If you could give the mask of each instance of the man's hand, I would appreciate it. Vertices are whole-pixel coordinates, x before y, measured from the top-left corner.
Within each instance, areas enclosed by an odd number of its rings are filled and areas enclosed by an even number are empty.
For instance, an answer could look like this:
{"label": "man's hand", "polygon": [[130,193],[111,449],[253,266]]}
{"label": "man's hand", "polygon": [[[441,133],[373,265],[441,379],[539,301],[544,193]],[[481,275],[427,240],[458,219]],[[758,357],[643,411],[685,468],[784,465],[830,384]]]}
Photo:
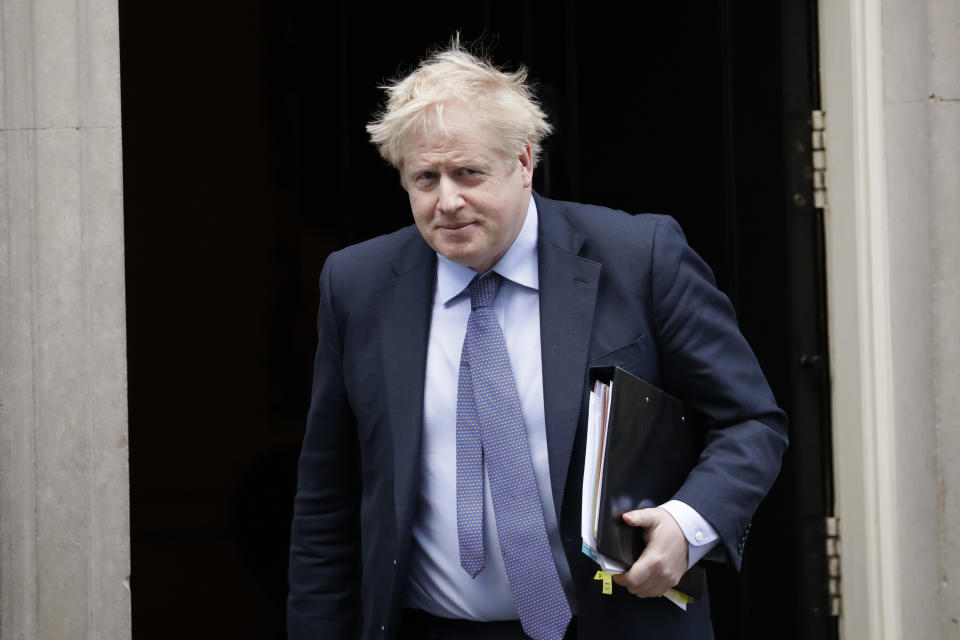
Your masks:
{"label": "man's hand", "polygon": [[613,580],[619,585],[627,588],[630,592],[638,597],[659,597],[677,584],[687,568],[688,554],[688,543],[679,525],[668,512],[660,508],[648,508],[623,513],[623,519],[628,525],[643,527],[646,546],[640,556],[627,572],[613,576]]}

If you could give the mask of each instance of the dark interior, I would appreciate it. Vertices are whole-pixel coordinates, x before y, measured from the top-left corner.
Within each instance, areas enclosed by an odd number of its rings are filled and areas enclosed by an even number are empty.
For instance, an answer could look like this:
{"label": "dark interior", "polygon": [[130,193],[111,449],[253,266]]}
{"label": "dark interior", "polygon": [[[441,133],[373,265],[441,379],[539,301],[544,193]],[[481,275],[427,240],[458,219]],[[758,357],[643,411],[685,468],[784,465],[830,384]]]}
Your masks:
{"label": "dark interior", "polygon": [[[480,39],[501,65],[527,64],[556,130],[537,169],[535,187],[549,197],[674,215],[738,309],[739,320],[782,406],[790,413],[797,398],[793,373],[798,304],[791,289],[790,205],[786,94],[810,95],[811,80],[784,61],[808,57],[813,37],[783,35],[793,28],[780,2],[631,3],[523,1],[421,6],[334,2],[248,0],[186,4],[184,13],[172,12],[169,4],[120,0],[131,472],[133,629],[136,638],[283,638],[286,560],[296,463],[309,395],[317,277],[329,251],[410,223],[408,203],[395,175],[366,140],[364,124],[382,99],[376,85],[413,66],[429,45],[442,44],[458,29],[466,41]],[[818,488],[827,469],[796,458],[790,449],[780,479],[755,519],[740,576],[722,567],[711,573],[713,611],[718,638],[827,638],[821,612],[800,593],[806,559],[797,537],[806,516],[798,507],[808,479]]]}

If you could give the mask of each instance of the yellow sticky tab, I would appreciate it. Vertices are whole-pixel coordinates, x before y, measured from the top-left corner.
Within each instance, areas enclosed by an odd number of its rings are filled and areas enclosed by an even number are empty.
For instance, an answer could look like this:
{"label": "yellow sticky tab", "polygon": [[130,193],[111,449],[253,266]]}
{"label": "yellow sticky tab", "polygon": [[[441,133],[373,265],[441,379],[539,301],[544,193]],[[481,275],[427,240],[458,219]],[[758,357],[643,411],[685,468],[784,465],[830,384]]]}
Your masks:
{"label": "yellow sticky tab", "polygon": [[688,604],[694,601],[694,598],[686,594],[675,589],[669,589],[668,594],[673,597],[671,599],[681,602],[684,604]]}
{"label": "yellow sticky tab", "polygon": [[602,594],[608,595],[612,594],[612,578],[610,574],[604,573],[603,577]]}
{"label": "yellow sticky tab", "polygon": [[608,595],[612,594],[612,575],[602,570],[599,570],[595,573],[594,580],[602,580],[602,593]]}

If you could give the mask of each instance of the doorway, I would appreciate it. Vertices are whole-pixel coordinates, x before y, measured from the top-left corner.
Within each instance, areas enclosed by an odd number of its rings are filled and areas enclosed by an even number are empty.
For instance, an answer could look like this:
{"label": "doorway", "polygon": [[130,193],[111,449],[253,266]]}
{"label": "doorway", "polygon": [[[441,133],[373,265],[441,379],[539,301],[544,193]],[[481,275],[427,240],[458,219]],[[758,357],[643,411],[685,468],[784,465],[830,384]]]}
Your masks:
{"label": "doorway", "polygon": [[374,11],[363,3],[248,0],[190,6],[189,14],[160,11],[155,5],[120,0],[124,146],[131,478],[133,624],[135,637],[283,638],[286,556],[297,457],[309,395],[317,277],[329,251],[409,223],[406,199],[395,175],[366,140],[363,126],[382,98],[376,85],[414,65],[429,45],[444,43],[454,31],[485,42],[498,64],[527,64],[557,132],[548,141],[534,186],[547,197],[674,215],[693,246],[711,265],[791,422],[791,445],[779,480],[755,518],[740,577],[719,569],[710,577],[717,638],[834,638],[822,528],[832,506],[821,221],[814,205],[809,114],[817,105],[815,2],[703,2],[695,12],[675,3],[480,2],[468,8],[396,5]]}

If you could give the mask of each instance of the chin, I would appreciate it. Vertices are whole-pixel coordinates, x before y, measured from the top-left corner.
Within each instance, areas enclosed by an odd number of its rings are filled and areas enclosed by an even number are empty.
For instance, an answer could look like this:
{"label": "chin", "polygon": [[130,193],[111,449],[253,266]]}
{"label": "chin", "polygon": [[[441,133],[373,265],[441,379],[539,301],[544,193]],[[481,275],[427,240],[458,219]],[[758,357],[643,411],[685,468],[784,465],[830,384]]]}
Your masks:
{"label": "chin", "polygon": [[468,256],[453,254],[446,254],[447,258],[456,263],[476,270],[477,260],[473,259],[472,257]]}
{"label": "chin", "polygon": [[447,245],[436,248],[437,252],[453,262],[473,268],[474,265],[481,261],[475,253],[464,247],[456,245],[452,246]]}

